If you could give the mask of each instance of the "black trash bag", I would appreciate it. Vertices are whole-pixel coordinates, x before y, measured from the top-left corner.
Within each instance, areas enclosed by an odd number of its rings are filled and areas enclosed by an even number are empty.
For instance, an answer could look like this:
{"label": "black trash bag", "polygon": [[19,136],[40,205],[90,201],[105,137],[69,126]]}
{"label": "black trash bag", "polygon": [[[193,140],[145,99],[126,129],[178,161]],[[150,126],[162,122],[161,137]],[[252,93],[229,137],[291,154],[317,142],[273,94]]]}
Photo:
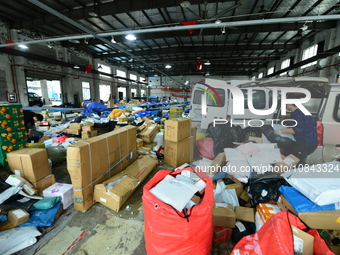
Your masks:
{"label": "black trash bag", "polygon": [[230,127],[230,124],[216,124],[214,128],[214,123],[210,123],[208,126],[207,132],[209,135],[213,140],[214,146],[213,145],[214,156],[216,157],[219,153],[223,152],[224,148],[232,148],[236,145],[232,142],[236,142],[240,143],[243,142],[245,138],[244,135],[240,126],[234,126]]}
{"label": "black trash bag", "polygon": [[279,189],[282,185],[286,186],[290,186],[283,177],[279,176],[275,177],[277,178],[270,178],[266,177],[258,178],[254,178],[250,179],[249,184],[250,191],[252,198],[250,203],[254,206],[260,203],[263,203],[272,202],[276,203],[280,195]]}
{"label": "black trash bag", "polygon": [[260,128],[262,132],[271,143],[277,143],[278,147],[284,150],[288,150],[290,147],[293,141],[289,138],[280,136],[281,135],[276,135],[272,126],[270,125],[264,125]]}
{"label": "black trash bag", "polygon": [[245,236],[250,235],[254,233],[251,228],[249,222],[239,221],[237,221],[236,224],[235,228],[232,229],[232,231],[231,240],[236,244]]}
{"label": "black trash bag", "polygon": [[43,137],[44,135],[43,133],[35,130],[31,130],[28,136],[28,140],[29,142],[34,141],[36,144],[39,140],[39,139]]}
{"label": "black trash bag", "polygon": [[[3,202],[3,206],[4,205],[11,209],[21,209],[27,211],[35,209],[33,206],[33,204],[40,200],[38,199],[33,199],[25,197],[17,193],[18,194],[15,194],[5,201]],[[26,199],[23,199],[24,198]]]}
{"label": "black trash bag", "polygon": [[114,130],[115,126],[117,122],[115,121],[110,121],[106,123],[95,123],[94,125],[94,129],[97,130],[98,130],[98,135],[100,135]]}
{"label": "black trash bag", "polygon": [[213,148],[214,156],[216,157],[219,153],[223,152],[224,147],[225,148],[230,148],[234,147],[233,140],[234,139],[232,134],[230,125],[226,124],[219,124],[214,127],[214,123],[210,123],[208,126],[207,132],[209,135],[213,140]]}

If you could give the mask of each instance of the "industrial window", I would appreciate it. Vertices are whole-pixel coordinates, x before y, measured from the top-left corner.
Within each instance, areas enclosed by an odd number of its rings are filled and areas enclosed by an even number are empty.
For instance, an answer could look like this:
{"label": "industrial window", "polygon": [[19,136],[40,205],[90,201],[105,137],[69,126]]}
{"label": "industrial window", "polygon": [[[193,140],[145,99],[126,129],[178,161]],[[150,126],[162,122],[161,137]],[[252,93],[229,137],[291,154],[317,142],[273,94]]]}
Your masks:
{"label": "industrial window", "polygon": [[145,77],[141,77],[140,76],[139,81],[145,83],[146,81]]}
{"label": "industrial window", "polygon": [[[116,71],[116,76],[124,78],[126,78],[127,75],[126,72],[118,69]],[[124,79],[120,79],[118,78],[119,81],[126,81]]]}
{"label": "industrial window", "polygon": [[[290,66],[290,59],[285,59],[287,60],[282,61],[281,66],[281,70],[286,68]],[[287,72],[283,72],[285,73],[281,73],[280,76],[286,75],[289,73]]]}
{"label": "industrial window", "polygon": [[[264,109],[265,107],[266,98],[265,97],[265,92],[262,90],[252,90],[252,99],[253,107],[256,109]],[[248,90],[244,89],[242,89],[244,96],[244,109],[249,109],[248,106]]]}
{"label": "industrial window", "polygon": [[[98,71],[101,72],[109,74],[111,74],[111,68],[108,66],[102,64],[98,64]],[[99,75],[102,76],[106,76],[107,78],[107,75],[101,74]]]}
{"label": "industrial window", "polygon": [[132,75],[131,73],[129,78],[132,80],[137,81],[137,75],[133,74]]}
{"label": "industrial window", "polygon": [[88,82],[82,82],[82,92],[83,100],[89,100],[91,98],[90,93],[90,83]]}
{"label": "industrial window", "polygon": [[146,91],[142,89],[141,92],[141,96],[144,97],[146,96]]}
{"label": "industrial window", "polygon": [[259,74],[258,77],[259,79],[263,78],[263,72]]}
{"label": "industrial window", "polygon": [[272,67],[268,69],[267,74],[268,75],[272,74],[273,72],[274,74],[274,67]]}
{"label": "industrial window", "polygon": [[[317,43],[316,45],[310,47],[304,50],[302,56],[302,61],[303,61],[310,58],[314,56],[316,56],[318,47]],[[314,65],[318,62],[317,61],[313,61],[313,62],[307,64],[301,67],[303,69],[310,66]]]}

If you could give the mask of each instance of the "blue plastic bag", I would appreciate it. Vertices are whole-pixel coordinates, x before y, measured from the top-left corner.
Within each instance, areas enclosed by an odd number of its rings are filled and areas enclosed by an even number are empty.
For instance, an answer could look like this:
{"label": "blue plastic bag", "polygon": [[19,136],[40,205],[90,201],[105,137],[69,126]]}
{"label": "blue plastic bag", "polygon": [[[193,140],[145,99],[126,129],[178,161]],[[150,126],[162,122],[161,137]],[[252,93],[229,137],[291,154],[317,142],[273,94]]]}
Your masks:
{"label": "blue plastic bag", "polygon": [[62,205],[61,203],[57,203],[53,208],[46,210],[33,210],[29,212],[30,216],[29,220],[26,222],[18,226],[19,227],[33,226],[38,227],[44,227],[51,226],[55,220],[57,214],[59,210]]}

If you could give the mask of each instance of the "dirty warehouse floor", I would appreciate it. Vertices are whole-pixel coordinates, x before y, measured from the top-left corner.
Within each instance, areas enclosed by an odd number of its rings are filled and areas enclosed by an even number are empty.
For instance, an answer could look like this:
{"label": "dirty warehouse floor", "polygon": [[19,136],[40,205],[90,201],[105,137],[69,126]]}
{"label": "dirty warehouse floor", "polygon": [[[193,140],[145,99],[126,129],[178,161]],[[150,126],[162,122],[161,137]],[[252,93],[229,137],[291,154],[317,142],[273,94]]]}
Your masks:
{"label": "dirty warehouse floor", "polygon": [[[107,254],[114,255],[128,255],[132,254],[139,255],[143,255],[147,254],[145,249],[144,232],[144,218],[142,206],[142,188],[155,174],[159,170],[172,170],[174,169],[170,166],[160,162],[153,171],[139,187],[122,207],[120,211],[116,212],[99,203],[97,203],[85,212],[74,211],[73,205],[66,209],[60,217],[55,221],[51,227],[39,228],[42,235],[36,238],[39,240],[34,245],[14,254],[18,255],[67,255],[71,254],[80,255],[103,255]],[[66,163],[52,169],[57,182],[71,183],[70,177],[68,173]],[[230,241],[212,249],[211,255],[229,255],[232,249],[232,244]]]}

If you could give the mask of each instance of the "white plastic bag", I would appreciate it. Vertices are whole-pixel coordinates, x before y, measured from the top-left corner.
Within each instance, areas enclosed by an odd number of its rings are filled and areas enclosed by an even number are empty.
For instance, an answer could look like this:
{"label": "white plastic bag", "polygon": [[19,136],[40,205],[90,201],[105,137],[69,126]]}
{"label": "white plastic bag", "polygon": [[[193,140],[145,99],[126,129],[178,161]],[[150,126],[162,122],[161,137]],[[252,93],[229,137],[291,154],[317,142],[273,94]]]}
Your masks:
{"label": "white plastic bag", "polygon": [[21,250],[32,245],[36,243],[37,239],[36,240],[36,236],[40,236],[41,234],[36,227],[35,227],[29,226],[31,227],[25,227],[15,228],[3,231],[0,232],[0,254],[5,255],[9,255]]}
{"label": "white plastic bag", "polygon": [[162,147],[164,144],[164,133],[162,132],[158,132],[155,137],[154,136],[153,142],[157,142],[157,145],[153,147],[153,151],[158,151],[160,147]]}

